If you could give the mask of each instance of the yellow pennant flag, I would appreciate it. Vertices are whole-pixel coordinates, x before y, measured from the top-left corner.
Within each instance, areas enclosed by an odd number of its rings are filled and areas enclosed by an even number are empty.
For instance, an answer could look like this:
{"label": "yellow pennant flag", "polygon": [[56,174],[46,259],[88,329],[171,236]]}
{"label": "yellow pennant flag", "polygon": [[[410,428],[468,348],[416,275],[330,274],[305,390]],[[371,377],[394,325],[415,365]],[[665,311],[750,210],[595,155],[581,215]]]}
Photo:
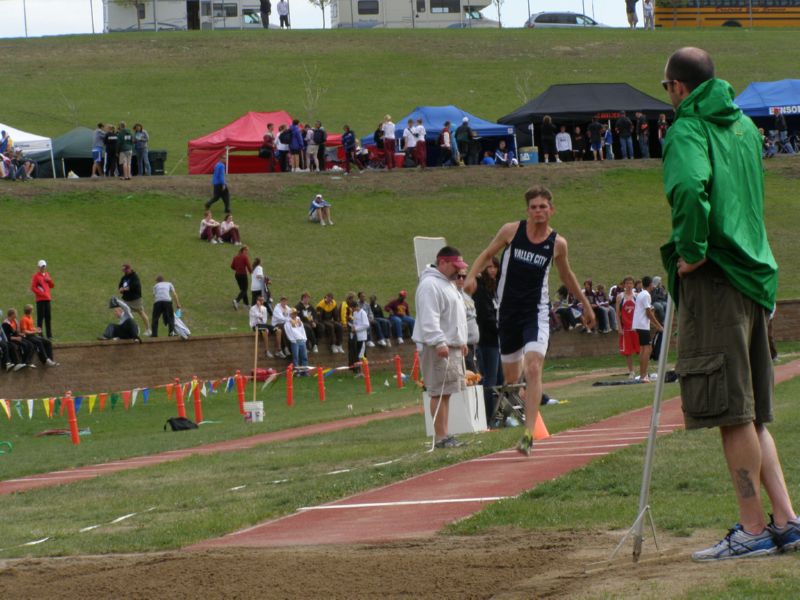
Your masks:
{"label": "yellow pennant flag", "polygon": [[97,399],[97,394],[93,394],[88,396],[88,401],[89,411],[90,415],[92,413]]}
{"label": "yellow pennant flag", "polygon": [[50,410],[50,402],[49,398],[44,398],[46,399],[42,399],[42,402],[44,407],[45,413],[49,419],[51,415]]}
{"label": "yellow pennant flag", "polygon": [[11,414],[9,408],[8,401],[4,399],[0,399],[0,404],[4,410],[9,420],[11,419]]}

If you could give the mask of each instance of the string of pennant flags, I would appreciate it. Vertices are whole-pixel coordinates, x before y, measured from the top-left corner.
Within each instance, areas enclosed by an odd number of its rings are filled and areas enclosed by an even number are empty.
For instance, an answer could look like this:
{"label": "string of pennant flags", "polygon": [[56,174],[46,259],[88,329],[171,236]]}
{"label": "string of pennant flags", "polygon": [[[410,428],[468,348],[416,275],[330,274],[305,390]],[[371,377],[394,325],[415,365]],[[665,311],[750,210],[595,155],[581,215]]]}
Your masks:
{"label": "string of pennant flags", "polygon": [[[63,415],[67,397],[74,408],[75,415],[79,413],[84,406],[90,415],[97,409],[103,412],[109,405],[112,411],[121,403],[125,410],[134,407],[140,399],[145,406],[149,403],[153,391],[161,389],[165,390],[168,403],[179,392],[182,398],[191,398],[199,389],[199,395],[206,398],[217,393],[223,388],[226,393],[235,389],[241,393],[248,380],[252,380],[256,374],[244,375],[237,370],[236,374],[217,379],[200,380],[195,377],[183,383],[177,381],[160,385],[134,388],[120,391],[85,394],[72,397],[68,393],[64,396],[52,396],[36,399],[0,399],[0,406],[9,421],[16,412],[16,417],[32,419],[39,405],[48,419]],[[367,393],[371,393],[371,386],[368,381],[369,365],[387,364],[394,362],[398,379],[398,387],[402,387],[403,379],[399,355],[391,359],[367,363],[366,359],[354,365],[335,367],[301,367],[296,369],[290,364],[286,370],[272,373],[267,380],[267,384],[282,376],[288,377],[287,386],[292,386],[289,382],[299,371],[304,371],[313,376],[320,377],[319,387],[323,387],[322,381],[335,373],[359,368],[363,369],[367,377]],[[414,380],[418,377],[418,357],[415,352],[414,361]],[[320,389],[320,400],[324,399],[324,390]]]}

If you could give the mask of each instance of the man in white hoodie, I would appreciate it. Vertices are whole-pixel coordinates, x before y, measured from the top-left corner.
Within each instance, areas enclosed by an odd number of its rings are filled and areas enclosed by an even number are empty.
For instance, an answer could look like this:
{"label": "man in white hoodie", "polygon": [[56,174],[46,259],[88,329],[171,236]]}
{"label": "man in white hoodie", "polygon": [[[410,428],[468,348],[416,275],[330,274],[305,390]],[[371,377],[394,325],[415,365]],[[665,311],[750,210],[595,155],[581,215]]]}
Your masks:
{"label": "man in white hoodie", "polygon": [[465,388],[465,373],[463,357],[466,353],[467,335],[467,322],[465,308],[460,294],[454,284],[454,280],[460,270],[468,268],[459,251],[451,246],[445,246],[437,253],[436,264],[428,266],[421,275],[415,298],[417,315],[412,338],[422,348],[420,364],[426,388],[431,398],[430,408],[434,423],[435,448],[448,448],[460,446],[460,442],[447,433],[450,395],[461,391]]}

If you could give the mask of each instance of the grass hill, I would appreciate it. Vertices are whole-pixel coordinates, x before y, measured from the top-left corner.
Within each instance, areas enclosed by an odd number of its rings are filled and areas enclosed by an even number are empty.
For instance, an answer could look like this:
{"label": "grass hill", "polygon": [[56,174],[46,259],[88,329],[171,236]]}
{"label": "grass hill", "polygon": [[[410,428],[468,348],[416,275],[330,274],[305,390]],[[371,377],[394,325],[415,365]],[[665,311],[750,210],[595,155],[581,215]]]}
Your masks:
{"label": "grass hill", "polygon": [[715,58],[720,76],[729,80],[739,92],[750,82],[784,78],[796,72],[796,61],[786,49],[787,32],[722,28],[711,30],[630,31],[625,29],[585,30],[436,30],[173,32],[75,36],[0,41],[0,55],[13,58],[13,68],[6,69],[2,123],[55,137],[78,125],[93,127],[97,122],[142,122],[151,135],[151,148],[169,150],[167,168],[184,174],[187,141],[217,128],[250,110],[284,109],[300,119],[320,118],[332,132],[348,122],[358,134],[371,133],[385,112],[398,119],[418,105],[455,104],[490,121],[508,113],[555,83],[598,82],[627,82],[656,97],[666,99],[659,85],[667,56],[677,47],[696,44],[709,50]]}

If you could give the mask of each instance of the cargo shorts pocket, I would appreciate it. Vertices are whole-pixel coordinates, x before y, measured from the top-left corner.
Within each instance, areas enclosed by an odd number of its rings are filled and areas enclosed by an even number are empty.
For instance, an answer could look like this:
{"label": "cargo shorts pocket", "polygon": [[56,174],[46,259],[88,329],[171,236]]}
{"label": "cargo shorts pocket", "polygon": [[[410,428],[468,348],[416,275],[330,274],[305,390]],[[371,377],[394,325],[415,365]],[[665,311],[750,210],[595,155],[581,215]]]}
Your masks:
{"label": "cargo shorts pocket", "polygon": [[675,370],[680,377],[680,381],[683,409],[685,413],[693,417],[713,417],[725,413],[728,409],[728,394],[725,367],[725,356],[721,353],[717,353],[686,358],[678,359]]}

